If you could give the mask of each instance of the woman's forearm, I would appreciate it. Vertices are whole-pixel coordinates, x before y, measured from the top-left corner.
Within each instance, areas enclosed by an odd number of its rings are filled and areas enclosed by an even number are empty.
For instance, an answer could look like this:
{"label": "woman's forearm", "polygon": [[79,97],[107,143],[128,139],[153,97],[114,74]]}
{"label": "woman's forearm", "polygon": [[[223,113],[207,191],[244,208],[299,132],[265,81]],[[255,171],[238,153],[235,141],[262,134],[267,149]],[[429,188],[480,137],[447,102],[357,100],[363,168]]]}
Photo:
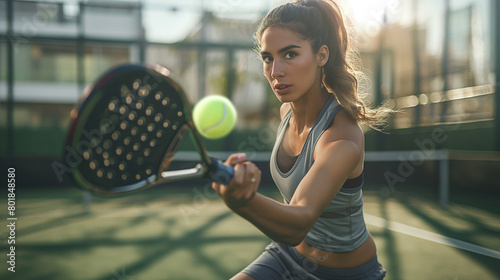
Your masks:
{"label": "woman's forearm", "polygon": [[240,207],[232,207],[228,205],[233,211],[249,221],[270,238],[275,241],[291,245],[298,245],[303,239],[312,226],[311,221],[315,221],[312,213],[306,207],[283,204],[257,193],[254,198],[245,205]]}

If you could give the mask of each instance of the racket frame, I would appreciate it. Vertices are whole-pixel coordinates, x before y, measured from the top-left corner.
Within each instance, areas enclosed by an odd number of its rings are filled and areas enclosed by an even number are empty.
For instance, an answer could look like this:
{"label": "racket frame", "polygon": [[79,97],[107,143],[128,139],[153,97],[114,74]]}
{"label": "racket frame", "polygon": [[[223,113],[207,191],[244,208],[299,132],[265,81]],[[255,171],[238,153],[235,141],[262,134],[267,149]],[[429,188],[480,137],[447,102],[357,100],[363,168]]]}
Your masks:
{"label": "racket frame", "polygon": [[[183,106],[182,110],[186,122],[178,128],[179,130],[168,146],[157,171],[148,177],[132,184],[110,188],[102,187],[93,183],[89,182],[76,166],[72,168],[73,173],[73,177],[79,187],[90,192],[103,195],[117,195],[126,194],[159,185],[175,181],[202,178],[208,178],[219,183],[228,184],[234,173],[233,168],[225,165],[218,159],[209,156],[202,139],[195,127],[192,119],[190,105],[183,90],[180,86],[171,76],[171,72],[165,67],[158,65],[149,65],[125,64],[112,69],[98,80],[91,89],[86,92],[71,114],[72,118],[66,142],[72,149],[76,150],[74,141],[75,134],[82,130],[91,113],[90,111],[84,111],[84,107],[96,105],[94,103],[100,102],[102,98],[90,97],[101,89],[106,83],[114,78],[124,71],[128,71],[127,67],[143,70],[154,78],[160,83],[168,83],[173,88],[180,99]],[[191,136],[201,160],[195,167],[177,170],[167,170],[173,161],[176,153],[185,139],[189,131],[191,131]]]}

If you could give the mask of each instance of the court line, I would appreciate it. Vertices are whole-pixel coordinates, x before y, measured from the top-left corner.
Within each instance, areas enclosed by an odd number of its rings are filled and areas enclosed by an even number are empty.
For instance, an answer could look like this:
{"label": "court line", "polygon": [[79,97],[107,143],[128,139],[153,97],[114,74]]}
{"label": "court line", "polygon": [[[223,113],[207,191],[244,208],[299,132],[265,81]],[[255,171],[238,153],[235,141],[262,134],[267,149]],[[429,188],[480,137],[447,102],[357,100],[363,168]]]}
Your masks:
{"label": "court line", "polygon": [[456,239],[418,228],[410,226],[400,223],[392,221],[372,215],[365,213],[365,219],[366,223],[370,225],[389,229],[389,230],[437,243],[453,247],[475,253],[498,259],[500,259],[500,252]]}

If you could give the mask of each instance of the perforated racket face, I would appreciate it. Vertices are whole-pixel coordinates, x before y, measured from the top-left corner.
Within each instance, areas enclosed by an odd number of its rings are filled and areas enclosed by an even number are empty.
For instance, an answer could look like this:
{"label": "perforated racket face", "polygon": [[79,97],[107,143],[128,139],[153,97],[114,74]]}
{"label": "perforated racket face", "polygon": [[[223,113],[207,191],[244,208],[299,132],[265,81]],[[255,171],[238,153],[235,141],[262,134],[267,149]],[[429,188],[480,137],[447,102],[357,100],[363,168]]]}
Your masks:
{"label": "perforated racket face", "polygon": [[128,65],[113,70],[100,80],[82,105],[75,120],[75,128],[74,135],[70,142],[71,148],[81,156],[82,160],[73,170],[77,183],[82,187],[99,193],[119,193],[131,191],[142,187],[158,179],[159,174],[165,166],[161,166],[167,153],[175,147],[186,131],[189,120],[189,115],[182,90],[177,84],[170,79],[150,69],[136,65]]}

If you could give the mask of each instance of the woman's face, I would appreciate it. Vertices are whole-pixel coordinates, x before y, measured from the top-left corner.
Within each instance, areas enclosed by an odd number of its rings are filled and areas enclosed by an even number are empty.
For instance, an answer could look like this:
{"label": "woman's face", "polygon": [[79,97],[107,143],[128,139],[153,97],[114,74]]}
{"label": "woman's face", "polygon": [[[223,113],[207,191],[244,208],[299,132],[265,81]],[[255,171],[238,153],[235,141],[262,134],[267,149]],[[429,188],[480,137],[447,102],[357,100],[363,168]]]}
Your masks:
{"label": "woman's face", "polygon": [[262,34],[260,42],[261,50],[260,54],[263,61],[264,72],[272,88],[278,99],[282,102],[290,102],[299,100],[303,96],[321,88],[321,68],[326,62],[317,55],[313,52],[309,41],[303,39],[287,28],[279,27],[268,27]]}

